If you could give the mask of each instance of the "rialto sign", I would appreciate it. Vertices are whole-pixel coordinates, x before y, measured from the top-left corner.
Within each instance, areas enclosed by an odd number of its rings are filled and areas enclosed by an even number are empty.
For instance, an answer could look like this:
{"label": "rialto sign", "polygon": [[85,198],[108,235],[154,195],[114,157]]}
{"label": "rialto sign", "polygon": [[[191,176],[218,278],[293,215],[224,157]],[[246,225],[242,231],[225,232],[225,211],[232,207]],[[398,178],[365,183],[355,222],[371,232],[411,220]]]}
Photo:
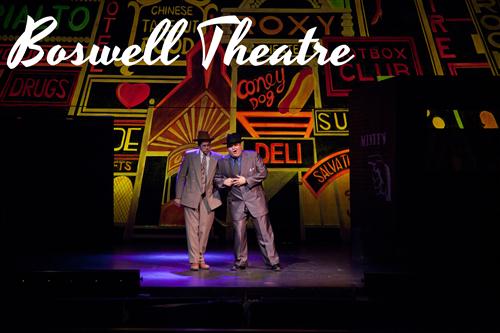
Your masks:
{"label": "rialto sign", "polygon": [[[169,51],[174,48],[190,23],[185,19],[180,19],[173,26],[169,19],[162,20],[152,32],[143,50],[139,45],[131,45],[123,50],[116,46],[110,47],[105,45],[101,48],[95,45],[89,46],[89,50],[87,57],[84,45],[77,43],[70,53],[60,45],[55,45],[48,50],[46,56],[44,50],[38,43],[57,28],[57,20],[51,16],[35,21],[28,15],[25,30],[17,40],[9,53],[7,61],[8,67],[12,69],[21,64],[27,67],[35,65],[45,57],[48,64],[53,66],[68,60],[72,65],[79,66],[87,62],[93,65],[108,65],[118,60],[127,66],[132,66],[140,62],[152,65],[158,62],[169,65],[176,61],[179,55],[170,57]],[[197,28],[202,44],[202,65],[207,70],[223,37],[223,31],[219,25],[236,25],[225,50],[224,63],[229,66],[233,59],[239,65],[249,64],[255,66],[266,65],[290,65],[294,64],[305,65],[316,57],[318,65],[331,64],[335,66],[342,66],[354,58],[348,46],[344,44],[335,47],[331,52],[320,44],[318,38],[313,38],[316,28],[312,28],[307,31],[303,39],[299,39],[300,47],[299,51],[295,56],[288,45],[283,45],[271,51],[267,45],[257,45],[248,53],[247,47],[241,44],[253,24],[251,19],[246,17],[241,20],[233,15],[214,18],[200,23]],[[203,29],[214,27],[209,45],[206,45]],[[155,49],[161,49],[161,54],[155,58]],[[27,52],[33,57],[25,60]],[[311,55],[310,46],[314,51]],[[35,31],[45,25],[40,31]]]}

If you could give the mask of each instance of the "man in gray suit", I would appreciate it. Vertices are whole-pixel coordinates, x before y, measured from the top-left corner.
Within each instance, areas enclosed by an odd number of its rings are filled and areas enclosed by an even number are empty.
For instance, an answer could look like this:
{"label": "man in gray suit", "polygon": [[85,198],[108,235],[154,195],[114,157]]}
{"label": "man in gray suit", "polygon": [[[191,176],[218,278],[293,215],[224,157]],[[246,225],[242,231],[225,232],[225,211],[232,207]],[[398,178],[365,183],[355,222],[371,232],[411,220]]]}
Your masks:
{"label": "man in gray suit", "polygon": [[214,210],[222,204],[218,190],[213,185],[213,181],[216,170],[217,162],[222,156],[219,154],[211,151],[211,143],[212,139],[207,131],[199,131],[197,139],[198,149],[187,151],[184,156],[177,175],[175,206],[184,206],[184,214],[186,229],[190,268],[191,270],[196,271],[200,269],[208,270],[210,267],[205,261],[204,255],[205,253],[210,231],[214,220]]}
{"label": "man in gray suit", "polygon": [[242,151],[242,140],[240,134],[234,133],[227,136],[226,141],[229,154],[218,161],[215,183],[220,188],[229,189],[228,202],[234,229],[234,242],[235,262],[231,270],[237,270],[246,269],[248,262],[248,253],[246,223],[248,216],[253,219],[258,241],[259,247],[265,263],[274,271],[280,271],[279,258],[275,248],[273,231],[269,220],[267,204],[262,184],[267,175],[267,170],[260,156],[254,151]]}

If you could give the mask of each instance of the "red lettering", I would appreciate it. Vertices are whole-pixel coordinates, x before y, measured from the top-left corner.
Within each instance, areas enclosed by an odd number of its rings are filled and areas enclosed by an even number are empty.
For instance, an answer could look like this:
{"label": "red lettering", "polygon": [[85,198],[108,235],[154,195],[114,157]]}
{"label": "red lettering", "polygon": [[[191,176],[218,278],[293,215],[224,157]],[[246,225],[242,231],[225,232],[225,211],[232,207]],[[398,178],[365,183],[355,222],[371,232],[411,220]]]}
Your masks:
{"label": "red lettering", "polygon": [[9,90],[7,96],[10,97],[30,97],[52,99],[56,97],[60,99],[65,99],[68,93],[68,89],[70,88],[70,81],[66,79],[62,79],[20,78],[16,78]]}
{"label": "red lettering", "polygon": [[352,64],[348,63],[349,64],[345,64],[339,67],[339,74],[343,81],[347,82],[351,82],[355,80],[356,78],[355,74],[347,75],[346,76],[345,69],[348,68],[352,69],[353,68]]}
{"label": "red lettering", "polygon": [[275,99],[275,92],[279,94],[285,89],[285,77],[284,68],[282,68],[275,70],[274,75],[270,73],[265,74],[251,80],[240,80],[237,85],[236,91],[238,99],[244,100],[248,98],[251,105],[254,110],[260,105],[264,103],[267,107],[271,107]]}
{"label": "red lettering", "polygon": [[58,85],[60,90],[58,91],[60,92],[56,93],[56,97],[63,99],[67,98],[66,97],[67,91],[66,87],[63,86],[68,85],[67,89],[68,87],[69,89],[69,84],[71,83],[67,80],[65,79],[61,79],[63,80],[60,80]]}
{"label": "red lettering", "polygon": [[22,94],[24,96],[31,97],[31,93],[33,88],[34,88],[35,84],[35,80],[30,78],[26,79],[26,80]]}
{"label": "red lettering", "polygon": [[302,162],[301,143],[297,143],[297,162],[298,164],[302,164]]}
{"label": "red lettering", "polygon": [[395,48],[394,50],[397,54],[396,58],[399,59],[407,60],[406,59],[408,58],[403,54],[405,53],[405,49],[404,48],[400,49],[399,50]]}
{"label": "red lettering", "polygon": [[[281,20],[275,16],[265,16],[259,23],[259,27],[261,31],[268,35],[274,35],[278,34],[282,31],[283,27],[283,24]],[[277,26],[274,29],[266,27],[266,22],[268,22],[269,21],[274,21]]]}
{"label": "red lettering", "polygon": [[109,3],[106,8],[106,14],[110,15],[111,16],[116,16],[119,10],[119,6],[117,2],[118,1],[113,1]]}
{"label": "red lettering", "polygon": [[[106,14],[103,18],[106,22],[104,29],[105,35],[101,35],[97,37],[97,41],[96,45],[99,46],[109,44],[109,40],[112,36],[108,34],[110,30],[111,24],[116,19],[119,9],[119,5],[117,1],[112,1],[107,4],[106,9]],[[89,71],[92,73],[103,72],[103,69],[96,68],[94,65],[91,65]],[[107,38],[108,40],[103,40]]]}
{"label": "red lettering", "polygon": [[410,76],[411,75],[410,72],[408,65],[404,63],[395,63],[393,64],[394,68],[394,75],[397,76],[402,75],[402,74]]}
{"label": "red lettering", "polygon": [[[264,165],[265,164],[269,163],[270,158],[269,149],[264,143],[256,143],[255,148],[256,152],[262,157]],[[262,152],[263,150],[264,154],[263,156]]]}
{"label": "red lettering", "polygon": [[116,18],[110,17],[104,17],[104,20],[106,20],[106,26],[104,30],[105,33],[109,33],[111,22],[111,21],[116,20]]}
{"label": "red lettering", "polygon": [[388,73],[384,73],[381,68],[384,64],[380,64],[376,63],[374,65],[375,72],[375,76],[391,76],[393,75],[392,72],[391,64],[387,63],[385,65],[387,72]]}
{"label": "red lettering", "polygon": [[437,27],[439,26],[441,30],[441,32],[447,33],[448,32],[446,28],[445,28],[443,24],[445,20],[443,16],[441,15],[431,15],[430,17],[430,21],[431,29],[433,33],[437,33]]}
{"label": "red lettering", "polygon": [[290,157],[290,153],[289,144],[287,143],[285,143],[285,160],[287,164],[297,164],[297,160],[292,160]]}
{"label": "red lettering", "polygon": [[8,96],[11,97],[16,97],[20,95],[23,87],[23,83],[22,79],[18,78],[16,78],[13,83],[10,90],[9,91]]}
{"label": "red lettering", "polygon": [[451,41],[451,39],[447,37],[436,37],[435,39],[438,52],[441,58],[446,59],[452,58],[456,58],[456,54],[446,53],[445,52],[445,51],[451,49],[448,47],[450,46],[443,44]]}
{"label": "red lettering", "polygon": [[370,48],[370,55],[371,59],[379,59],[380,57],[380,55],[378,49],[374,48]]}
{"label": "red lettering", "polygon": [[375,81],[375,78],[372,76],[365,76],[365,74],[363,72],[363,68],[362,68],[360,63],[356,63],[356,68],[358,75],[358,80],[362,82],[373,81]]}
{"label": "red lettering", "polygon": [[279,156],[283,154],[283,151],[276,150],[278,149],[276,148],[281,148],[285,145],[282,143],[272,143],[271,146],[271,163],[274,164],[282,164],[286,161],[282,160],[276,160],[277,156]]}
{"label": "red lettering", "polygon": [[[109,44],[109,40],[111,39],[111,35],[100,35],[97,40],[96,46],[100,46]],[[108,40],[105,40],[106,39]]]}
{"label": "red lettering", "polygon": [[276,142],[268,144],[260,142],[255,144],[255,151],[262,157],[264,164],[302,164],[302,147],[300,142],[296,143],[296,151],[294,154],[293,147],[290,143]]}
{"label": "red lettering", "polygon": [[246,84],[246,80],[241,80],[237,85],[237,90],[236,88],[238,98],[242,99],[246,99],[248,95],[248,94],[245,89],[245,93],[244,91],[243,93],[241,89],[244,84]]}
{"label": "red lettering", "polygon": [[304,22],[308,20],[309,18],[309,16],[307,16],[302,20],[299,22],[292,17],[290,16],[287,17],[295,24],[295,27],[287,34],[289,35],[293,35],[299,28],[304,34],[308,32],[307,31],[303,26]]}
{"label": "red lettering", "polygon": [[357,51],[359,51],[361,53],[361,57],[362,59],[366,59],[365,52],[366,49],[364,48],[358,48]]}
{"label": "red lettering", "polygon": [[393,54],[391,49],[389,48],[382,48],[382,56],[386,59],[388,60],[393,58]]}
{"label": "red lettering", "polygon": [[[96,46],[106,45],[109,44],[109,39],[111,39],[111,35],[100,35],[97,40]],[[90,68],[90,72],[94,72],[92,73],[99,72],[103,72],[103,69],[98,69],[93,64]],[[108,41],[105,40],[107,37]]]}

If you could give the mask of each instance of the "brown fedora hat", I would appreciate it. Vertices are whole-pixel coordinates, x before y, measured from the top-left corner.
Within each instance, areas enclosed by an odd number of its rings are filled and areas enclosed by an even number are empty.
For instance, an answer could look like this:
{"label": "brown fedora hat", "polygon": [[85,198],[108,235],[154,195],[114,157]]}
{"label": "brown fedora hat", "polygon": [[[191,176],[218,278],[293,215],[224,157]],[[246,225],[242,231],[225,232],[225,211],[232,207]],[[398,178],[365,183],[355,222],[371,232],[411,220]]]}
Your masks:
{"label": "brown fedora hat", "polygon": [[203,131],[199,130],[198,133],[197,138],[194,139],[198,142],[209,141],[211,141],[215,138],[213,138],[209,135],[208,131]]}

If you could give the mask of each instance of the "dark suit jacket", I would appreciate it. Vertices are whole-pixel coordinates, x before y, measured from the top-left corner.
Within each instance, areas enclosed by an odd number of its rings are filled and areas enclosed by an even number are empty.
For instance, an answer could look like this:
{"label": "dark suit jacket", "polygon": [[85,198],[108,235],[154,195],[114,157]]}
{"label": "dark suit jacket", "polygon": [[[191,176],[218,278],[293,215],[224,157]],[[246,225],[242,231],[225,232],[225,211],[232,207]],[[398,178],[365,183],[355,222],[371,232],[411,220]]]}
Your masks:
{"label": "dark suit jacket", "polygon": [[[201,200],[201,169],[200,152],[198,148],[185,153],[177,175],[176,190],[176,198],[180,199],[182,205],[190,208],[197,209]],[[215,152],[211,152],[209,165],[206,180],[206,196],[210,209],[213,210],[222,204],[218,190],[219,189],[213,187],[213,181],[216,171],[217,161],[223,156]]]}
{"label": "dark suit jacket", "polygon": [[[253,217],[259,217],[268,213],[267,203],[262,185],[268,173],[266,168],[260,156],[254,151],[242,151],[240,172],[240,175],[246,178],[247,184],[240,186],[232,186],[228,195],[228,204],[230,208],[232,220],[240,220],[245,218],[244,210],[246,206]],[[217,171],[215,177],[215,182],[218,188],[225,188],[223,183],[225,179],[233,176],[231,168],[231,157],[228,155],[220,159],[217,164]]]}

